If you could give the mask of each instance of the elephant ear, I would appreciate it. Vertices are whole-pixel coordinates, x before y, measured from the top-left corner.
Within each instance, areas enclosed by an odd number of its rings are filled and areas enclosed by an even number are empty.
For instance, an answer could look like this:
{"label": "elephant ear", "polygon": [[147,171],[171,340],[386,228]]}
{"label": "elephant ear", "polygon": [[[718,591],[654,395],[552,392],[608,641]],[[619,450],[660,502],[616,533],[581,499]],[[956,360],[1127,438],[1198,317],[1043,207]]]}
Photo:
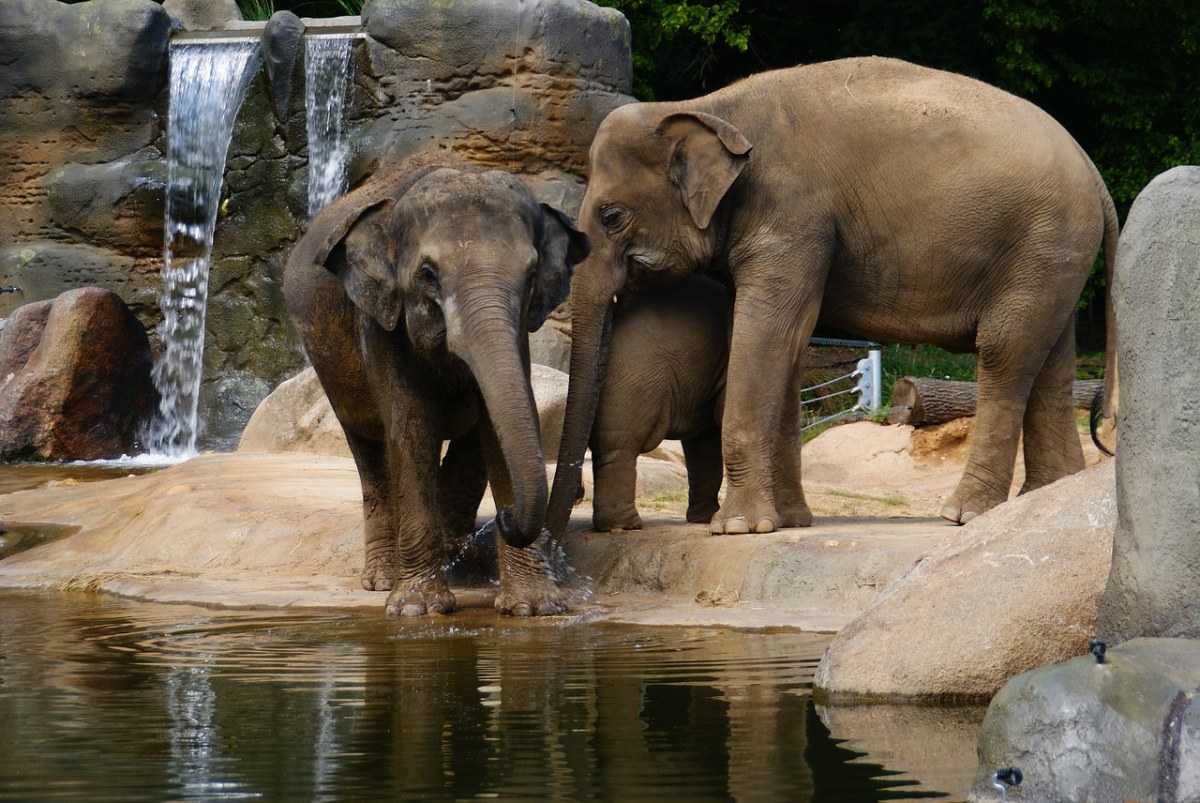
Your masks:
{"label": "elephant ear", "polygon": [[[323,265],[340,280],[352,302],[387,330],[395,330],[401,310],[398,288],[392,273],[387,239],[380,221],[396,202],[385,185],[369,185],[336,200],[320,212],[301,244],[309,251],[308,257],[315,264]],[[358,246],[350,249],[346,240],[352,236]]]}
{"label": "elephant ear", "polygon": [[699,112],[683,112],[666,115],[655,130],[670,140],[669,177],[679,187],[683,201],[697,227],[702,230],[707,228],[720,202],[747,162],[752,146],[734,126],[716,116]]}
{"label": "elephant ear", "polygon": [[590,251],[590,244],[586,235],[576,229],[569,218],[561,211],[547,204],[540,204],[543,213],[541,242],[539,246],[540,257],[530,303],[526,325],[529,332],[538,330],[553,310],[567,298],[574,265],[584,260]]}

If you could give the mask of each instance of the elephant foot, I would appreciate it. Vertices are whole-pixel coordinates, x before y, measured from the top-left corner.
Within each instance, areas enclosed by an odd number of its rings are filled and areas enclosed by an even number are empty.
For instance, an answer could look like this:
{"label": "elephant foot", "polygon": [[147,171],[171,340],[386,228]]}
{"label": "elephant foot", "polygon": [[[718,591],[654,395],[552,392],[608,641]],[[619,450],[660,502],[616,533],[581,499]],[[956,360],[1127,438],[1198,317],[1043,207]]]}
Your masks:
{"label": "elephant foot", "polygon": [[438,614],[442,615],[452,613],[456,607],[456,601],[443,579],[395,589],[391,592],[385,605],[387,615],[407,617],[423,616],[429,614]]}
{"label": "elephant foot", "polygon": [[394,573],[392,569],[379,564],[368,563],[364,568],[361,574],[361,581],[364,589],[370,591],[391,591],[394,585]]}
{"label": "elephant foot", "polygon": [[690,504],[686,513],[686,521],[694,523],[709,523],[720,508],[716,501],[703,503]]}
{"label": "elephant foot", "polygon": [[995,494],[979,491],[972,493],[968,490],[964,490],[964,486],[968,484],[965,479],[939,512],[940,517],[953,523],[964,525],[988,510],[1005,501],[1007,497],[1002,497]]}
{"label": "elephant foot", "polygon": [[640,530],[643,526],[640,516],[635,508],[617,513],[609,513],[604,511],[594,510],[593,515],[593,529],[598,532],[607,532],[615,530]]}
{"label": "elephant foot", "polygon": [[782,521],[781,527],[790,527],[797,528],[810,527],[813,522],[813,515],[810,508],[804,502],[797,505],[781,509],[780,513]]}
{"label": "elephant foot", "polygon": [[560,615],[569,611],[568,595],[548,578],[536,588],[502,589],[495,599],[495,608],[503,615],[522,617]]}

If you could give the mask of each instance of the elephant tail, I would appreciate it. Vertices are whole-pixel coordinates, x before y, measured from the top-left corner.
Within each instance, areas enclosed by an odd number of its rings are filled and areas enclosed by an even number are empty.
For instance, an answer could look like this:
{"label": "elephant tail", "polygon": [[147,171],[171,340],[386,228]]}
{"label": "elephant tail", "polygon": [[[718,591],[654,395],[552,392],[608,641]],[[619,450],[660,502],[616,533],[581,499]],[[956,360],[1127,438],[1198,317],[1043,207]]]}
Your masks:
{"label": "elephant tail", "polygon": [[1101,409],[1104,418],[1110,419],[1114,416],[1118,403],[1118,375],[1116,337],[1113,296],[1114,278],[1114,268],[1117,254],[1119,235],[1119,225],[1115,206],[1097,170],[1096,176],[1101,194],[1104,218],[1103,250],[1105,265],[1105,305],[1106,353],[1104,387]]}

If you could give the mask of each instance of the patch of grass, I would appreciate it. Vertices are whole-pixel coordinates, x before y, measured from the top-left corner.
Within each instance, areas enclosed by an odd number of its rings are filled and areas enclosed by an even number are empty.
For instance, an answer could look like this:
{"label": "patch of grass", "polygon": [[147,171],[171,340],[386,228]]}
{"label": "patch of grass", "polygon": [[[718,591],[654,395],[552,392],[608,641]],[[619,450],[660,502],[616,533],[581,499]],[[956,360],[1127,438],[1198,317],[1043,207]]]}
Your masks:
{"label": "patch of grass", "polygon": [[243,18],[249,21],[267,21],[276,12],[274,0],[238,0],[238,6]]}
{"label": "patch of grass", "polygon": [[844,491],[833,489],[829,489],[824,492],[831,496],[835,496],[852,500],[874,502],[890,506],[898,507],[907,504],[907,500],[901,497],[895,496],[876,496]]}

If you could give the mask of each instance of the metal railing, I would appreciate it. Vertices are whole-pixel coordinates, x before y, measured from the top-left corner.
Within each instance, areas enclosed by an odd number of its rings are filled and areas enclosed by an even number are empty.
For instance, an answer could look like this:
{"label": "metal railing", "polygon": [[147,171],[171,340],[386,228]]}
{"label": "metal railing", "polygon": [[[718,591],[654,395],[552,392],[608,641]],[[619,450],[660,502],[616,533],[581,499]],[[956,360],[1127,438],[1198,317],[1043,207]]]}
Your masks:
{"label": "metal railing", "polygon": [[[816,426],[856,415],[863,417],[882,406],[881,395],[882,384],[881,351],[872,347],[865,358],[858,360],[854,371],[803,389],[802,394],[823,391],[848,381],[856,382],[853,386],[825,392],[818,396],[801,401],[802,408],[808,408],[840,396],[856,394],[857,399],[854,405],[844,410],[807,421],[802,428],[806,430]],[[828,346],[874,346],[878,344],[861,341],[835,341],[814,338],[811,345]]]}

